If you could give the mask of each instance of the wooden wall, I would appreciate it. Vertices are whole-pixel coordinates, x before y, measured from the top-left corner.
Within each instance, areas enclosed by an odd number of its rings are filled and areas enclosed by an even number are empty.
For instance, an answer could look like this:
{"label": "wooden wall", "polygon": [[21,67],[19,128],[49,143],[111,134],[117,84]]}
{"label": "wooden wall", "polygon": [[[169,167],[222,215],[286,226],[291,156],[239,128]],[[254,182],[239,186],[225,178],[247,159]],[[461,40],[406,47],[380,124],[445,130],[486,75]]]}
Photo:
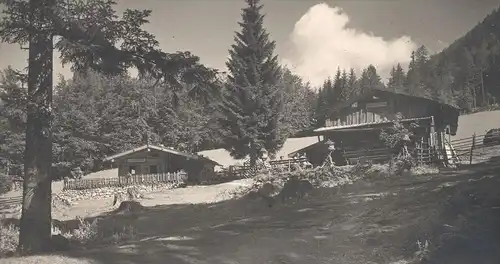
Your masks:
{"label": "wooden wall", "polygon": [[435,105],[426,103],[426,101],[418,98],[403,96],[396,94],[384,94],[384,96],[365,98],[342,109],[334,116],[329,120],[327,120],[326,126],[340,126],[382,122],[395,120],[398,112],[402,114],[404,118],[410,118],[427,117],[436,115],[439,111],[435,109]]}
{"label": "wooden wall", "polygon": [[[146,150],[131,154],[115,160],[118,170],[118,176],[126,176],[129,172],[130,166],[134,166],[136,176],[137,175],[143,174],[164,173],[172,173],[184,170],[188,175],[189,180],[195,181],[201,178],[206,177],[214,171],[214,165],[208,162],[199,160],[189,159],[185,157],[151,149],[150,152]],[[151,166],[156,166],[156,172],[151,170]]]}

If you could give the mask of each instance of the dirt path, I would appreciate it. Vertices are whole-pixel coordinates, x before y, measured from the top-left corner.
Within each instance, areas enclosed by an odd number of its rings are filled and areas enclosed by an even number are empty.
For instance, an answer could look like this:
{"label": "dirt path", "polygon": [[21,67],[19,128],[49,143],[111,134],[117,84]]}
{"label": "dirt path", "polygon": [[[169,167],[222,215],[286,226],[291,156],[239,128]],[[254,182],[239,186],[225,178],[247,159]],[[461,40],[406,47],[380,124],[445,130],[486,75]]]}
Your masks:
{"label": "dirt path", "polygon": [[[204,186],[189,186],[185,188],[182,188],[167,190],[145,194],[146,198],[138,200],[142,205],[150,207],[152,206],[163,205],[199,204],[219,202],[225,200],[230,199],[228,193],[242,187],[250,186],[252,182],[251,180],[239,180],[235,181],[216,185]],[[61,220],[75,219],[76,216],[85,217],[94,217],[100,214],[114,210],[116,207],[112,205],[113,201],[113,198],[109,198],[105,199],[87,200],[78,201],[74,206],[60,210],[54,210],[54,218]]]}

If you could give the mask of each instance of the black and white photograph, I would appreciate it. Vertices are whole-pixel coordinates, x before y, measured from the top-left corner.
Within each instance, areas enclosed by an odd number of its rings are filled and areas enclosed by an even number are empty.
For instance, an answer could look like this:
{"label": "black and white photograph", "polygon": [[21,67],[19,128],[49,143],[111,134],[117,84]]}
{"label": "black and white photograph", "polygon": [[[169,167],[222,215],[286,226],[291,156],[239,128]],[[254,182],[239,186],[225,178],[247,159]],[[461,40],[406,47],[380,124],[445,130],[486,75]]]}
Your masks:
{"label": "black and white photograph", "polygon": [[496,0],[20,0],[0,0],[0,264],[425,264],[500,264],[500,2]]}

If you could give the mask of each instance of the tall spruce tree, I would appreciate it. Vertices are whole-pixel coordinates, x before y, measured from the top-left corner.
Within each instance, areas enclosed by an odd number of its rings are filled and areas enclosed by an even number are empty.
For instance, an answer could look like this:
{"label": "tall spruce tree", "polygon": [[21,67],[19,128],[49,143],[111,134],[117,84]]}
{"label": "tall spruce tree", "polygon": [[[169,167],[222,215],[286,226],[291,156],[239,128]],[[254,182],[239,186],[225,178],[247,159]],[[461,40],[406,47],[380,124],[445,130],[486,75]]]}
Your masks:
{"label": "tall spruce tree", "polygon": [[364,93],[369,91],[373,89],[383,89],[384,87],[383,83],[381,82],[381,78],[378,74],[375,67],[373,65],[369,65],[366,69],[364,69],[362,73],[359,81],[360,85],[360,89],[359,93]]}
{"label": "tall spruce tree", "polygon": [[337,68],[337,71],[334,78],[333,83],[333,96],[332,101],[333,105],[337,104],[342,101],[343,88],[342,85],[342,73],[340,69],[341,68]]}
{"label": "tall spruce tree", "polygon": [[326,94],[324,88],[320,87],[318,91],[318,93],[314,110],[314,126],[316,127],[320,127],[325,126],[326,120],[329,109]]}
{"label": "tall spruce tree", "polygon": [[359,87],[357,77],[354,69],[352,67],[349,72],[347,83],[348,88],[346,92],[346,99],[349,99],[356,95],[359,91]]}
{"label": "tall spruce tree", "polygon": [[415,52],[412,52],[407,74],[405,80],[405,92],[406,92],[411,95],[417,95],[418,93],[418,85],[421,79],[420,72],[419,74],[417,63],[416,64]]}
{"label": "tall spruce tree", "polygon": [[406,76],[401,64],[398,63],[396,67],[393,67],[390,73],[390,75],[389,80],[387,85],[389,90],[394,91],[400,91],[400,92],[404,90],[404,84]]}
{"label": "tall spruce tree", "polygon": [[272,154],[280,149],[285,139],[285,135],[281,129],[283,101],[283,92],[279,85],[280,69],[277,58],[274,54],[275,42],[269,39],[269,35],[263,26],[264,17],[261,13],[263,6],[259,4],[260,0],[245,0],[248,6],[244,8],[242,13],[241,32],[235,34],[235,43],[231,47],[229,60],[226,64],[228,68],[228,79],[223,97],[221,110],[222,114],[221,123],[225,128],[226,134],[224,138],[225,149],[229,151],[233,157],[240,158],[249,156],[251,166],[255,165],[257,159],[262,156],[264,150]]}
{"label": "tall spruce tree", "polygon": [[340,85],[341,89],[340,96],[340,101],[342,102],[346,100],[347,100],[348,96],[349,87],[348,84],[348,76],[346,71],[345,68],[342,72]]}

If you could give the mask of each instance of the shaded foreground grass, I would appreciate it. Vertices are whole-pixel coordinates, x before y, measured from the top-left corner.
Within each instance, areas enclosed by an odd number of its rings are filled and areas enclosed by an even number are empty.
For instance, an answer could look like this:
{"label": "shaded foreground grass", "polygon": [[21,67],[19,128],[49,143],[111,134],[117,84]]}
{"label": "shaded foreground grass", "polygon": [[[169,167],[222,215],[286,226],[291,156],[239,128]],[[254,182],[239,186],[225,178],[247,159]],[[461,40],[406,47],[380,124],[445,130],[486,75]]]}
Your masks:
{"label": "shaded foreground grass", "polygon": [[[135,235],[133,240],[118,246],[103,247],[99,245],[83,250],[77,250],[64,253],[66,257],[86,263],[180,263],[212,264],[229,263],[347,263],[351,264],[374,263],[391,263],[405,259],[412,259],[418,250],[417,241],[429,241],[429,251],[423,263],[500,263],[500,190],[500,178],[498,162],[477,166],[465,167],[457,172],[450,171],[439,175],[404,178],[389,181],[371,182],[361,182],[339,188],[315,190],[307,199],[295,204],[267,208],[262,201],[245,198],[208,205],[179,205],[150,207],[135,213],[103,216],[99,225],[103,235],[112,234],[126,227],[132,227]],[[58,263],[55,256],[44,256],[32,262],[29,258],[3,259],[0,263]]]}

